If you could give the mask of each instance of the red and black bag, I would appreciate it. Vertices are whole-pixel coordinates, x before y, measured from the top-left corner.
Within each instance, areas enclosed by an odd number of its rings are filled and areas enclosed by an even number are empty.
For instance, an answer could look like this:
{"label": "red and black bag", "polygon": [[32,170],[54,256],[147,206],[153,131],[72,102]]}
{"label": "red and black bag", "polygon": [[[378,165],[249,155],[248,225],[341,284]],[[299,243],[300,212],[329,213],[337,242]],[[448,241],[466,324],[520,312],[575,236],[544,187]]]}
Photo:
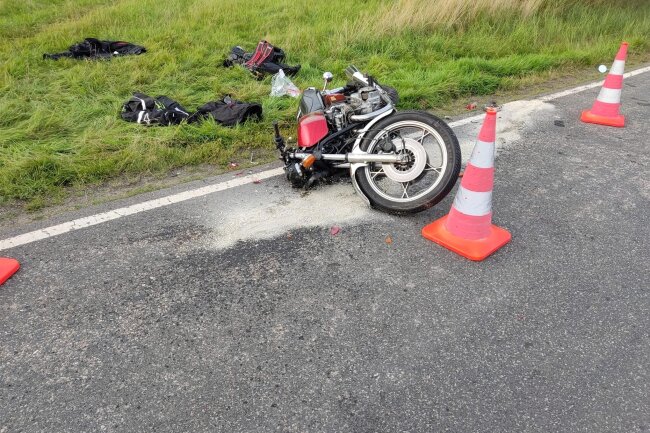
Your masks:
{"label": "red and black bag", "polygon": [[290,66],[284,63],[286,55],[284,51],[280,48],[272,45],[263,39],[258,44],[254,52],[250,53],[246,53],[242,47],[238,46],[232,48],[230,54],[224,61],[224,66],[228,67],[239,64],[247,68],[259,79],[263,78],[267,74],[275,74],[282,68],[287,76],[294,76],[299,72],[301,65]]}

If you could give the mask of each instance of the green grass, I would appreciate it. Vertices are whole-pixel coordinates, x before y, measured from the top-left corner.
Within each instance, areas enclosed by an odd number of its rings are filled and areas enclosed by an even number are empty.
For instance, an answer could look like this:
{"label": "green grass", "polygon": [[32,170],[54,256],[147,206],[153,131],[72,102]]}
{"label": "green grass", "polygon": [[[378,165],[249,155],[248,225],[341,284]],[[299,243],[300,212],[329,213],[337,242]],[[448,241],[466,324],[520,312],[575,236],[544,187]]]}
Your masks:
{"label": "green grass", "polygon": [[[618,3],[593,0],[542,0],[531,14],[508,8],[496,11],[477,10],[448,22],[419,20],[396,23],[385,15],[395,2],[335,0],[323,2],[300,0],[187,0],[171,2],[148,0],[5,0],[0,3],[0,203],[18,203],[32,210],[66,196],[69,186],[81,187],[125,176],[166,172],[175,167],[207,163],[220,166],[252,151],[272,150],[270,122],[278,118],[287,134],[292,128],[297,99],[269,97],[270,79],[257,83],[243,68],[224,69],[219,66],[232,45],[242,45],[250,50],[263,37],[287,50],[290,63],[302,63],[303,69],[294,82],[300,87],[320,84],[323,70],[331,70],[342,84],[344,67],[352,63],[400,90],[402,108],[435,109],[456,98],[488,94],[517,86],[539,74],[611,62],[621,40],[631,42],[630,56],[646,55],[650,50],[650,2],[629,0]],[[227,129],[213,123],[149,128],[124,122],[118,114],[122,103],[135,91],[169,95],[191,110],[228,92],[239,99],[263,102],[265,121]],[[148,47],[148,54],[99,62],[64,59],[55,62],[41,60],[42,53],[61,51],[85,37],[128,40]],[[419,2],[411,0],[397,7],[417,7]]]}

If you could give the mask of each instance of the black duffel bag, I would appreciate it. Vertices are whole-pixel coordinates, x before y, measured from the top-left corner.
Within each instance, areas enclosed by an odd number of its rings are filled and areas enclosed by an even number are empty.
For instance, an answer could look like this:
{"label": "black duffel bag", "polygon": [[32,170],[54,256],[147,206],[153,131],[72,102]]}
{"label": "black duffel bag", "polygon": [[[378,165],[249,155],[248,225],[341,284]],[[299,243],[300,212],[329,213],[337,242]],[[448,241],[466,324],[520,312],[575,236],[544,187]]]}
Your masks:
{"label": "black duffel bag", "polygon": [[218,123],[224,126],[233,126],[249,120],[257,121],[262,119],[262,106],[258,103],[251,103],[234,100],[229,95],[218,101],[209,102],[200,107],[188,120],[188,122],[195,122],[206,118],[211,117]]}

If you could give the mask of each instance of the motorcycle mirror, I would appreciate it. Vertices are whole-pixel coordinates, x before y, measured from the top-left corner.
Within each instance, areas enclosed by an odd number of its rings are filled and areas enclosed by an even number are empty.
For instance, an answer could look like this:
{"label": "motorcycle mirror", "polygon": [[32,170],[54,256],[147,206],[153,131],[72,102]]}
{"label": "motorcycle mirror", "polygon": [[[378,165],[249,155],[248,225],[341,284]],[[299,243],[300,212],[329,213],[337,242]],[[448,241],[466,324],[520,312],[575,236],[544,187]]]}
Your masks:
{"label": "motorcycle mirror", "polygon": [[330,72],[326,72],[323,74],[324,84],[323,90],[324,92],[327,88],[328,83],[330,83],[333,79],[333,74]]}

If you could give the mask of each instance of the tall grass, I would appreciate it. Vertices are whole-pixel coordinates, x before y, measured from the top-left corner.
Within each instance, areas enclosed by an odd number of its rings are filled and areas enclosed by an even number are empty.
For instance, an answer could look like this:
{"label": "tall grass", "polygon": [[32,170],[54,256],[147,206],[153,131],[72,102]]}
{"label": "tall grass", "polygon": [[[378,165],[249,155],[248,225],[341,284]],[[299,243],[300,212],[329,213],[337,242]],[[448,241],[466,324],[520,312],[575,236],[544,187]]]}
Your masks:
{"label": "tall grass", "polygon": [[[0,0],[0,203],[17,200],[33,207],[63,196],[68,186],[82,186],[120,177],[163,172],[175,167],[206,163],[220,166],[243,155],[272,153],[271,122],[277,118],[290,136],[297,100],[269,98],[270,80],[256,81],[242,68],[224,69],[219,66],[232,45],[242,45],[251,49],[263,37],[287,50],[290,62],[304,65],[295,81],[299,88],[319,84],[323,70],[335,72],[337,85],[344,83],[342,71],[350,62],[400,90],[402,108],[437,108],[465,95],[488,95],[498,90],[511,88],[549,71],[570,69],[610,61],[622,38],[631,42],[631,57],[649,53],[650,3],[644,0],[520,0],[396,0],[392,1],[308,0],[178,0],[174,2],[147,0]],[[134,91],[171,96],[190,109],[228,93],[240,99],[263,102],[265,121],[229,129],[210,123],[154,128],[125,123],[118,117],[120,106]],[[55,62],[41,60],[42,53],[61,51],[85,37],[122,39],[145,45],[149,51],[142,56],[118,58],[105,62],[62,60]]]}
{"label": "tall grass", "polygon": [[[541,12],[550,12],[556,15],[569,12],[576,7],[583,7],[602,8],[606,6],[614,7],[639,5],[645,0],[470,0],[399,0],[395,2],[389,2],[382,6],[376,16],[379,22],[378,30],[385,34],[391,32],[400,32],[406,29],[411,30],[446,28],[462,29],[482,18],[488,17],[497,18],[502,17],[509,18],[516,17],[525,20]],[[369,25],[374,25],[373,21],[359,21],[357,29],[363,32],[369,31]]]}
{"label": "tall grass", "polygon": [[477,20],[479,16],[486,14],[492,16],[500,13],[517,14],[524,18],[528,18],[539,10],[545,0],[476,0],[472,1],[462,0],[401,0],[384,6],[379,13],[379,28],[386,32],[400,31],[406,29],[414,30],[441,27],[463,27],[469,23]]}

